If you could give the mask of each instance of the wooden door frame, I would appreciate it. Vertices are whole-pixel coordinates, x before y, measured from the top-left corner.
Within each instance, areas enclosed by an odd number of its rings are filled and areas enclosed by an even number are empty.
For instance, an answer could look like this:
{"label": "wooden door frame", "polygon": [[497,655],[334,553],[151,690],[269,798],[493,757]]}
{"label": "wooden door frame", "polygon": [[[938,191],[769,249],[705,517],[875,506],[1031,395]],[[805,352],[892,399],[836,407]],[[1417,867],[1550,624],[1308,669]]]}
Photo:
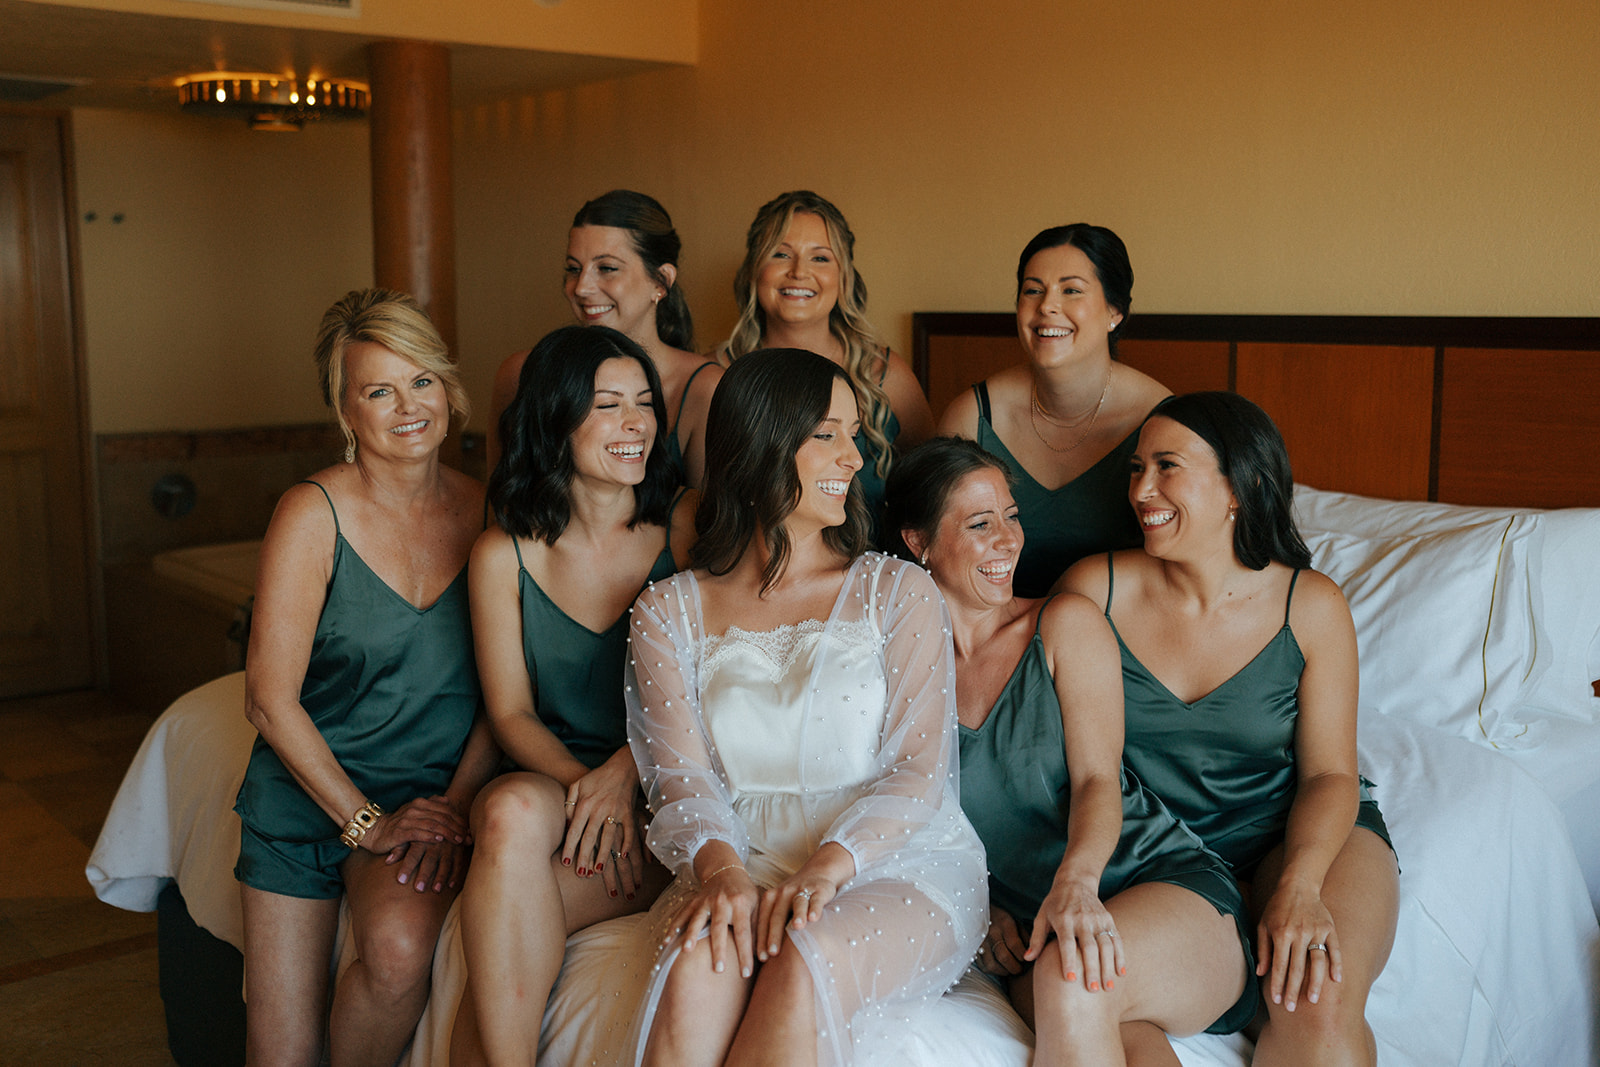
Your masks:
{"label": "wooden door frame", "polygon": [[80,475],[79,511],[83,525],[82,559],[88,614],[91,669],[95,688],[103,690],[109,685],[105,627],[103,576],[99,562],[101,554],[97,475],[93,457],[93,441],[88,396],[88,371],[85,340],[82,263],[72,114],[68,108],[0,104],[0,115],[48,120],[54,123],[59,156],[66,269],[67,325],[75,391],[73,407],[77,417],[77,456]]}

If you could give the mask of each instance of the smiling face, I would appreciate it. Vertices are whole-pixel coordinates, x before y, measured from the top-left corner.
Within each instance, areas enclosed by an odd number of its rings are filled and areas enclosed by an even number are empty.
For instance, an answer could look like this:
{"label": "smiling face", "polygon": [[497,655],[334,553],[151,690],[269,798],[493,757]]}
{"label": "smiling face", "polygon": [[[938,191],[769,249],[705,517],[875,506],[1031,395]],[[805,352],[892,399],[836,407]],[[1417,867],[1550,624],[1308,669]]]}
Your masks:
{"label": "smiling face", "polygon": [[634,358],[616,357],[604,361],[596,371],[592,406],[584,420],[572,434],[571,443],[575,471],[579,478],[626,485],[637,485],[644,479],[647,459],[656,434],[656,419],[649,382],[642,366]]}
{"label": "smiling face", "polygon": [[1074,245],[1066,244],[1037,252],[1026,264],[1018,297],[1016,314],[1019,339],[1035,364],[1046,367],[1097,353],[1109,354],[1108,336],[1124,316],[1106,301],[1102,286],[1090,258]]}
{"label": "smiling face", "polygon": [[796,212],[778,243],[757,271],[756,297],[769,322],[794,326],[826,322],[839,299],[840,271],[836,250],[832,247],[825,222],[819,215],[807,212]]}
{"label": "smiling face", "polygon": [[1151,555],[1161,559],[1190,560],[1224,551],[1233,555],[1233,511],[1238,505],[1227,478],[1220,471],[1216,454],[1203,439],[1175,420],[1158,415],[1145,422],[1131,465],[1129,497],[1144,532],[1144,548]]}
{"label": "smiling face", "polygon": [[421,458],[436,451],[447,434],[451,414],[445,387],[435,375],[378,343],[358,340],[347,347],[343,357],[344,396],[340,411],[358,444],[358,455],[400,458]]}
{"label": "smiling face", "polygon": [[[657,343],[655,312],[656,301],[666,294],[666,288],[653,276],[636,251],[630,233],[626,229],[604,226],[582,226],[571,229],[565,267],[564,290],[577,321],[584,325],[609,325],[643,345]],[[670,273],[670,264],[662,268]]]}
{"label": "smiling face", "polygon": [[990,466],[967,473],[950,491],[931,542],[921,548],[926,554],[926,566],[946,597],[954,603],[970,603],[976,606],[993,606],[1008,602],[1012,597],[1013,571],[1025,539],[1018,510],[1004,474]]}
{"label": "smiling face", "polygon": [[808,532],[844,525],[846,519],[846,502],[851,481],[863,462],[852,438],[859,431],[860,421],[855,394],[845,380],[834,378],[828,414],[796,452],[795,461],[800,487],[800,501],[784,523],[796,538]]}

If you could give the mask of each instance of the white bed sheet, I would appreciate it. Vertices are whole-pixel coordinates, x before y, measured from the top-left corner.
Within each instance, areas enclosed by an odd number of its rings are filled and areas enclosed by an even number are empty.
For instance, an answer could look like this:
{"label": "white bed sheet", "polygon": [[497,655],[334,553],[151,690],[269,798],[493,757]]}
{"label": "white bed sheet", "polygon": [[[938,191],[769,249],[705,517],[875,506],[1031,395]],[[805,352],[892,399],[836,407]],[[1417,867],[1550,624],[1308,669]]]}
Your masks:
{"label": "white bed sheet", "polygon": [[[1595,1063],[1596,961],[1600,959],[1600,931],[1560,812],[1541,786],[1505,757],[1466,741],[1384,715],[1362,715],[1361,770],[1373,779],[1402,863],[1400,924],[1394,951],[1367,1010],[1385,1067],[1439,1067],[1446,1064],[1575,1067]],[[242,675],[231,675],[181,698],[158,720],[130,769],[86,869],[99,897],[129,910],[152,910],[167,879],[176,879],[197,923],[237,946],[241,940],[237,888],[230,873],[237,854],[238,822],[231,808],[254,735],[242,716]],[[574,936],[547,1017],[541,1061],[553,1065],[615,1062],[651,957],[635,918],[614,921]],[[906,1042],[901,1063],[1026,1067],[1029,1035],[990,985],[969,976]],[[443,1066],[464,969],[453,911],[435,957],[434,990],[407,1061],[414,1067]],[[1247,1040],[1201,1036],[1174,1042],[1184,1067],[1238,1067],[1249,1062]]]}

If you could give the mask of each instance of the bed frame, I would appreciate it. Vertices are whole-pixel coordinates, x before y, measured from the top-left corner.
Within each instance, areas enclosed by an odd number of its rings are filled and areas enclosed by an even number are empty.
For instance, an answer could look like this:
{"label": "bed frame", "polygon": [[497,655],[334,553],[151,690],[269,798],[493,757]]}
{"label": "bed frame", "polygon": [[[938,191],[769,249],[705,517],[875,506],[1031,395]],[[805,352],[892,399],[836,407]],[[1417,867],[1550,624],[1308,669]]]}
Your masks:
{"label": "bed frame", "polygon": [[[1600,318],[1515,318],[1133,314],[1122,331],[1118,357],[1180,393],[1204,389],[1232,389],[1260,403],[1277,422],[1289,447],[1297,481],[1320,488],[1380,497],[1491,506],[1545,507],[1600,506]],[[1021,358],[1013,312],[913,314],[913,363],[936,415],[964,388]]]}

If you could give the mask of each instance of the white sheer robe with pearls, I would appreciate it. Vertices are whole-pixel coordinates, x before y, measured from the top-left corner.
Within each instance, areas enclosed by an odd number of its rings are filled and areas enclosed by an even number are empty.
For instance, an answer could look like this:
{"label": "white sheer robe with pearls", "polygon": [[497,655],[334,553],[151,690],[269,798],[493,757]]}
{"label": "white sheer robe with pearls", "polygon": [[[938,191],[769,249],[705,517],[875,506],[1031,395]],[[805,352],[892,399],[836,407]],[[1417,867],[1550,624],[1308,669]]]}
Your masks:
{"label": "white sheer robe with pearls", "polygon": [[[705,634],[697,579],[685,571],[644,591],[632,614],[626,683],[630,740],[654,815],[648,844],[677,879],[652,910],[655,944],[696,883],[691,860],[708,840],[731,844],[761,887],[781,882],[825,842],[837,842],[853,855],[857,871],[819,921],[788,936],[806,961],[814,984],[820,1064],[871,1063],[877,1042],[893,1041],[964,972],[981,940],[988,915],[983,848],[960,809],[957,794],[953,656],[944,604],[931,579],[916,566],[871,552],[853,562],[829,618],[754,634],[732,627],[720,635]],[[662,955],[635,1027],[637,1061],[674,956]]]}

